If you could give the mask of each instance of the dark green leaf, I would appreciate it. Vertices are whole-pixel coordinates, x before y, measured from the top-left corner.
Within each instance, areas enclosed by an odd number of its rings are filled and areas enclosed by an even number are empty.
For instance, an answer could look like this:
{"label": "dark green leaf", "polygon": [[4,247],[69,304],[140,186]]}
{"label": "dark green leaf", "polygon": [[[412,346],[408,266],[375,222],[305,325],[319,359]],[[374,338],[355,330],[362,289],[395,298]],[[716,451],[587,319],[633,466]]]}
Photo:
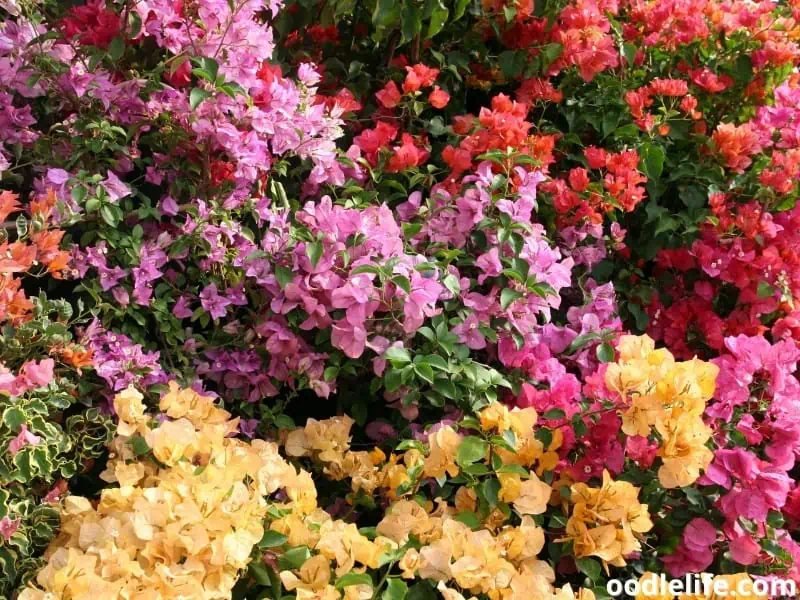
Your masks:
{"label": "dark green leaf", "polygon": [[402,43],[406,43],[414,39],[421,32],[422,24],[422,12],[418,6],[412,1],[403,3],[401,11],[401,23]]}
{"label": "dark green leaf", "polygon": [[640,151],[641,161],[641,168],[645,175],[651,180],[658,180],[663,171],[665,156],[665,151],[660,145],[647,143],[643,145]]}
{"label": "dark green leaf", "polygon": [[522,297],[524,295],[520,292],[509,288],[504,288],[501,293],[501,308],[505,310],[516,300]]}
{"label": "dark green leaf", "polygon": [[305,248],[305,252],[313,268],[317,268],[316,267],[323,253],[323,246],[321,241],[315,241],[306,243]]}
{"label": "dark green leaf", "polygon": [[212,95],[211,92],[201,88],[193,88],[190,93],[190,106],[191,110],[195,110],[201,103]]}
{"label": "dark green leaf", "polygon": [[286,543],[288,539],[288,537],[276,531],[270,530],[266,530],[261,540],[258,545],[260,549],[270,548],[280,546]]}
{"label": "dark green leaf", "polygon": [[597,346],[596,351],[596,355],[599,361],[603,363],[609,363],[614,361],[615,355],[614,349],[609,343],[604,343]]}
{"label": "dark green leaf", "polygon": [[388,580],[386,588],[381,596],[382,600],[405,600],[408,590],[407,584],[400,579],[396,578],[392,578]]}

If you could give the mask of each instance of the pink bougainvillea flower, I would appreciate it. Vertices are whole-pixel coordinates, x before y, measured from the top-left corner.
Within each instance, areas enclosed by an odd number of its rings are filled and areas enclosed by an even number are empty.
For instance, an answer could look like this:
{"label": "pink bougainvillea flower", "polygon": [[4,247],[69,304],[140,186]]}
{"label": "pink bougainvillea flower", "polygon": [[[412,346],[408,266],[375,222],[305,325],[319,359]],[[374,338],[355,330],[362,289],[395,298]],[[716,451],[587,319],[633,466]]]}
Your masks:
{"label": "pink bougainvillea flower", "polygon": [[23,448],[28,445],[37,445],[41,442],[41,438],[29,431],[26,424],[21,424],[19,434],[8,443],[8,452],[13,456],[17,454]]}
{"label": "pink bougainvillea flower", "polygon": [[5,542],[8,542],[11,538],[17,531],[21,523],[21,519],[17,519],[13,520],[7,516],[4,516],[0,521],[0,534]]}

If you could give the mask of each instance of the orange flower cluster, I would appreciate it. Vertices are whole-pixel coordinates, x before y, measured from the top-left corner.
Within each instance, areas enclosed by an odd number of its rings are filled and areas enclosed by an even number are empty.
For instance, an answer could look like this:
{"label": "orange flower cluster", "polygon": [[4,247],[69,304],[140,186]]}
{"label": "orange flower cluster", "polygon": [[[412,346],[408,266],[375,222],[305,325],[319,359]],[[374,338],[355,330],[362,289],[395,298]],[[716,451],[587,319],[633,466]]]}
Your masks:
{"label": "orange flower cluster", "polygon": [[21,288],[21,281],[18,276],[30,271],[35,267],[42,268],[53,277],[62,278],[69,262],[69,253],[59,249],[64,232],[56,228],[50,228],[49,222],[55,203],[55,195],[51,192],[39,199],[32,202],[29,207],[31,221],[25,220],[25,231],[21,231],[21,237],[13,242],[9,242],[5,233],[7,217],[22,210],[18,194],[3,190],[0,194],[0,252],[0,323],[7,320],[15,325],[28,319],[33,306]]}

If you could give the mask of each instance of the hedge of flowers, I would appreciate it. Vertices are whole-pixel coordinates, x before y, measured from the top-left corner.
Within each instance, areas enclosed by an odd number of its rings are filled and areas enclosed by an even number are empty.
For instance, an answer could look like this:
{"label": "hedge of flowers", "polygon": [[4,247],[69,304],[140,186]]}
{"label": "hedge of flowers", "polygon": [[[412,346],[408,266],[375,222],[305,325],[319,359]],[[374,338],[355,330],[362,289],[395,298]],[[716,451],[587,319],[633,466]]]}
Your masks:
{"label": "hedge of flowers", "polygon": [[800,382],[796,376],[800,350],[800,2],[763,0],[0,0],[0,598],[236,598],[382,600],[604,600],[607,581],[708,572],[725,581],[800,581]]}

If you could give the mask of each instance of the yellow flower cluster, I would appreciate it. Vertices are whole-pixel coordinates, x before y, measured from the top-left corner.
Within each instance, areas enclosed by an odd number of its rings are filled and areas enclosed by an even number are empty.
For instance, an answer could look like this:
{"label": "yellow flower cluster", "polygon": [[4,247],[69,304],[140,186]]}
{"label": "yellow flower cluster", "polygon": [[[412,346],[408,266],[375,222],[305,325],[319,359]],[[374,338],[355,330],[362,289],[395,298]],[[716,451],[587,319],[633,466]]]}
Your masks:
{"label": "yellow flower cluster", "polygon": [[[142,397],[133,387],[119,394],[113,402],[120,420],[103,480],[119,485],[104,490],[96,507],[88,499],[68,496],[63,505],[61,532],[47,551],[47,565],[39,572],[34,585],[21,592],[19,600],[127,598],[190,598],[205,599],[228,598],[240,570],[247,566],[252,549],[262,537],[268,495],[284,488],[295,511],[316,506],[316,493],[308,474],[299,473],[279,456],[277,445],[257,439],[250,444],[229,436],[237,431],[238,421],[214,405],[212,399],[188,390],[181,390],[173,383],[160,402],[160,410],[168,418],[159,423],[146,415]],[[144,458],[146,442],[156,460]]]}
{"label": "yellow flower cluster", "polygon": [[[460,470],[457,460],[458,448],[465,439],[451,426],[440,427],[428,435],[428,450],[425,456],[418,448],[410,448],[400,455],[391,454],[388,458],[378,447],[371,451],[350,451],[350,431],[354,421],[346,415],[320,421],[310,418],[305,427],[294,429],[285,439],[285,453],[292,457],[311,457],[323,465],[323,472],[335,481],[350,478],[353,491],[371,494],[380,489],[386,489],[391,500],[415,492],[413,484],[421,478],[442,478],[459,476]],[[495,402],[483,409],[479,416],[481,429],[486,432],[500,434],[509,431],[513,433],[515,451],[500,447],[492,449],[506,465],[517,465],[529,468],[536,467],[525,481],[518,473],[502,473],[498,475],[501,483],[500,499],[513,505],[522,514],[540,514],[544,511],[552,490],[547,484],[540,482],[538,476],[555,467],[558,461],[557,451],[563,442],[561,430],[554,431],[549,446],[545,449],[541,441],[536,439],[534,427],[537,421],[537,414],[534,408],[509,410],[503,403]]]}
{"label": "yellow flower cluster", "polygon": [[[47,552],[47,564],[19,600],[122,598],[163,599],[228,599],[239,574],[248,564],[253,548],[264,536],[263,525],[268,515],[273,518],[268,528],[286,536],[284,549],[306,546],[312,554],[299,568],[278,573],[283,586],[300,600],[370,600],[373,587],[360,583],[336,587],[334,582],[346,574],[378,569],[413,536],[419,544],[404,550],[398,564],[404,578],[430,578],[446,600],[465,600],[462,591],[489,596],[490,600],[595,600],[591,591],[554,587],[555,575],[550,565],[536,557],[544,545],[544,533],[530,515],[544,513],[553,490],[532,471],[527,478],[514,474],[501,480],[501,495],[523,516],[520,526],[510,526],[500,510],[476,532],[455,517],[459,511],[475,509],[475,492],[464,486],[457,491],[454,507],[439,499],[425,507],[410,499],[397,500],[377,527],[374,540],[362,534],[354,524],[334,519],[317,505],[316,490],[310,474],[292,466],[278,454],[278,445],[261,440],[246,442],[232,437],[239,423],[208,398],[173,385],[160,401],[161,419],[147,415],[142,396],[131,388],[118,395],[113,402],[120,420],[103,480],[118,486],[104,490],[96,507],[85,498],[69,497],[64,501],[62,531]],[[432,477],[459,474],[456,456],[464,438],[451,427],[442,427],[431,435],[427,455],[415,447],[388,459],[381,451],[354,452],[349,449],[351,418],[339,417],[322,422],[310,420],[305,428],[290,433],[285,440],[288,455],[314,457],[332,478],[352,477],[354,490],[393,489],[417,476]],[[548,463],[555,448],[544,449],[531,432],[537,416],[533,411],[510,411],[494,404],[481,413],[481,423],[487,432],[513,431],[524,458],[514,464]],[[286,497],[280,503],[270,496],[280,490]]]}
{"label": "yellow flower cluster", "polygon": [[656,349],[652,338],[645,336],[621,336],[618,347],[619,361],[609,365],[605,377],[606,387],[619,393],[628,406],[623,415],[623,431],[628,435],[650,436],[654,428],[661,439],[658,454],[663,461],[657,476],[665,488],[683,487],[692,484],[713,459],[713,452],[705,446],[712,433],[702,420],[707,401],[713,396],[718,369],[716,365],[695,359],[678,363],[667,349]]}
{"label": "yellow flower cluster", "polygon": [[398,563],[403,577],[409,579],[420,577],[436,581],[443,597],[452,600],[463,600],[464,595],[447,585],[457,587],[473,595],[484,594],[492,600],[594,600],[594,596],[587,590],[581,590],[576,596],[568,586],[559,589],[554,587],[555,575],[549,564],[537,558],[545,543],[544,532],[529,515],[524,516],[519,527],[505,526],[495,534],[486,529],[473,530],[455,518],[455,510],[441,501],[435,511],[429,512],[414,500],[400,500],[393,505],[377,527],[377,532],[399,545],[405,544],[412,535],[423,545],[420,549],[409,548]]}
{"label": "yellow flower cluster", "polygon": [[600,558],[604,565],[625,566],[625,556],[642,549],[636,535],[649,531],[653,526],[646,506],[638,502],[638,489],[627,482],[612,480],[608,472],[604,471],[602,488],[592,488],[583,483],[577,483],[571,486],[570,502],[574,504],[566,527],[567,540],[572,540],[574,555],[578,558],[594,556]]}
{"label": "yellow flower cluster", "polygon": [[411,491],[412,476],[420,474],[422,467],[422,455],[419,450],[410,449],[401,455],[392,454],[388,458],[378,447],[371,451],[350,451],[350,430],[354,422],[351,417],[344,415],[320,421],[310,418],[305,427],[296,429],[288,434],[284,446],[287,455],[294,458],[311,457],[323,465],[323,472],[335,481],[350,478],[353,492],[361,491],[369,495],[381,488],[389,490],[389,497],[393,499]]}
{"label": "yellow flower cluster", "polygon": [[507,431],[513,432],[515,441],[515,452],[502,448],[498,448],[494,451],[501,457],[504,465],[517,465],[525,467],[532,467],[536,464],[536,473],[540,476],[546,471],[553,470],[558,463],[559,457],[557,451],[563,443],[563,435],[561,429],[552,430],[552,439],[546,449],[541,441],[536,438],[534,427],[537,423],[538,417],[534,408],[528,408],[522,409],[516,408],[509,410],[507,406],[499,402],[494,402],[483,409],[479,416],[481,428],[485,431],[492,431],[502,434]]}

